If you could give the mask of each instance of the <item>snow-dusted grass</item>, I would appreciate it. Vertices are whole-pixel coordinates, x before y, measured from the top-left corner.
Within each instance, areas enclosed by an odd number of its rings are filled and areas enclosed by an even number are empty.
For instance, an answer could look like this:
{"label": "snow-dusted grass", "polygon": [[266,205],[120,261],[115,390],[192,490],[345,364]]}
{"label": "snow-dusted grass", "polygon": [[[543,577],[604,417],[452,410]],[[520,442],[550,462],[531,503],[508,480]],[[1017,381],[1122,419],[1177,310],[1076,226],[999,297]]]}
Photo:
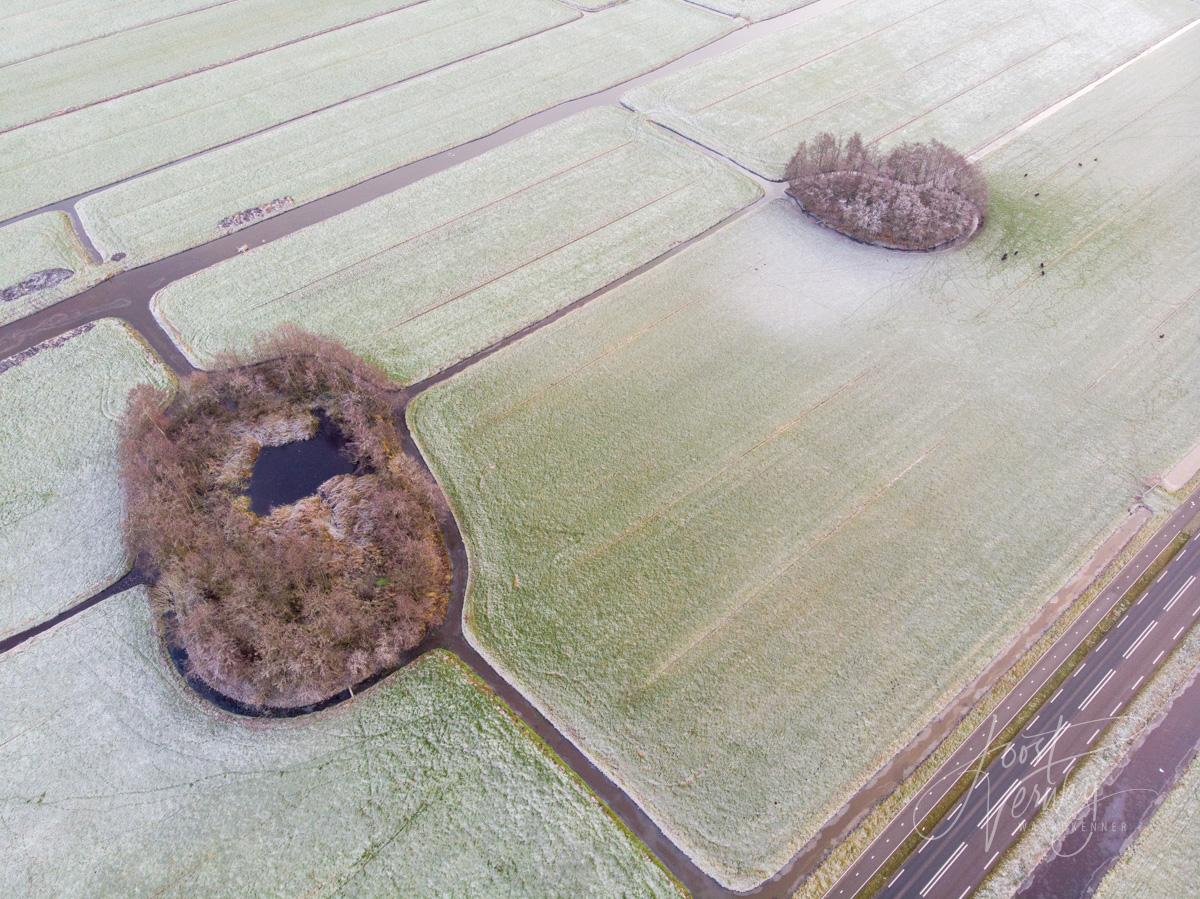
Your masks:
{"label": "snow-dusted grass", "polygon": [[34,290],[20,289],[20,295],[6,301],[0,298],[0,325],[7,324],[84,290],[109,276],[116,268],[111,265],[95,265],[77,238],[67,214],[60,212],[50,212],[22,219],[0,228],[0,291],[15,288],[36,274],[54,269],[70,270],[74,274],[56,285]]}
{"label": "snow-dusted grass", "polygon": [[119,895],[172,896],[678,896],[677,886],[560,762],[450,653],[432,652],[345,706],[305,719],[249,722],[218,713],[201,703],[169,668],[154,638],[146,596],[137,588],[106,601],[0,659],[0,769],[5,773],[0,812],[5,824],[0,890],[5,896]]}
{"label": "snow-dusted grass", "polygon": [[[0,130],[6,130],[50,116],[278,47],[412,4],[419,0],[343,0],[332,5],[324,0],[237,0],[231,3],[128,30],[29,59],[6,68],[0,83]],[[61,21],[60,15],[76,12],[52,7],[40,14],[44,20]]]}
{"label": "snow-dusted grass", "polygon": [[71,44],[87,41],[171,17],[218,5],[225,0],[7,0],[0,12],[0,66],[39,55]]}
{"label": "snow-dusted grass", "polygon": [[824,131],[853,133],[890,142],[936,138],[965,153],[973,152],[1200,15],[1192,0],[1066,0],[1049,4],[1034,0],[941,0],[861,0],[746,45],[717,58],[628,92],[624,102],[768,178],[779,180],[798,143]]}
{"label": "snow-dusted grass", "polygon": [[733,16],[738,16],[753,22],[787,13],[816,2],[816,0],[688,0],[704,7]]}
{"label": "snow-dusted grass", "polygon": [[[433,0],[171,82],[0,135],[0,169],[13,183],[0,210],[3,215],[94,189],[377,89],[407,79],[571,20],[579,14],[549,0],[518,0],[500,5],[481,0]],[[18,72],[10,78],[16,91],[21,85]]]}
{"label": "snow-dusted grass", "polygon": [[1191,764],[1125,853],[1104,878],[1095,894],[1096,899],[1174,899],[1194,895],[1200,879],[1200,855],[1196,851],[1196,832],[1200,824],[1200,758],[1196,758]]}
{"label": "snow-dusted grass", "polygon": [[166,387],[169,376],[152,354],[121,322],[103,320],[43,344],[27,356],[0,360],[0,536],[0,638],[56,614],[116,580],[129,566],[121,541],[122,502],[116,475],[117,422],[130,389],[142,382]]}
{"label": "snow-dusted grass", "polygon": [[363,206],[205,270],[165,288],[154,298],[155,313],[195,364],[208,367],[220,352],[246,347],[285,321],[335,337],[406,383],[420,379],[591,292],[716,223],[761,195],[757,185],[728,166],[696,151],[637,116],[612,108],[602,108],[565,120]]}
{"label": "snow-dusted grass", "polygon": [[786,200],[743,218],[647,273],[417,398],[409,413],[414,431],[457,510],[473,565],[466,624],[473,640],[645,806],[687,852],[728,884],[746,887],[774,872],[890,753],[901,746],[1009,639],[1105,536],[1148,477],[1183,455],[1200,431],[1200,248],[1189,230],[1200,195],[1200,108],[1193,99],[1200,68],[1199,29],[1102,85],[988,158],[992,213],[982,234],[958,252],[913,256],[859,246],[811,223]]}
{"label": "snow-dusted grass", "polygon": [[128,265],[151,260],[219,236],[222,218],[285,197],[300,204],[401,165],[477,138],[568,99],[589,94],[657,67],[733,29],[734,21],[674,0],[631,0],[536,36],[316,114],[95,194],[79,204],[80,215],[106,256],[120,250],[129,254]]}

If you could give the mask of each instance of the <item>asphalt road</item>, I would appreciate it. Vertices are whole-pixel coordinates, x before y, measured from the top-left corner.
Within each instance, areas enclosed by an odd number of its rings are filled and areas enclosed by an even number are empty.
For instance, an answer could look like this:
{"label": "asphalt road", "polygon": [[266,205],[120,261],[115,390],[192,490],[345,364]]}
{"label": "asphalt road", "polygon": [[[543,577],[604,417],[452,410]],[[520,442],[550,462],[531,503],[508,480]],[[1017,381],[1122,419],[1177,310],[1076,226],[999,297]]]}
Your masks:
{"label": "asphalt road", "polygon": [[926,899],[962,899],[976,887],[1004,851],[1017,840],[1028,823],[1080,760],[1085,758],[1105,727],[1119,716],[1140,687],[1200,616],[1200,536],[1190,541],[1035,716],[973,784],[969,792],[910,857],[878,896]]}
{"label": "asphalt road", "polygon": [[[1143,827],[1158,811],[1159,804],[1187,771],[1200,746],[1200,678],[1176,695],[1162,719],[1149,723],[1150,732],[1080,812],[1054,852],[1045,857],[1019,891],[1014,899],[1084,899],[1093,895],[1108,871]],[[1178,837],[1186,838],[1183,821],[1175,825]]]}
{"label": "asphalt road", "polygon": [[[959,899],[977,885],[1002,851],[1018,837],[1023,824],[1050,795],[1083,752],[1127,702],[1200,613],[1200,548],[1195,537],[1180,553],[1042,709],[1013,740],[1011,749],[996,759],[934,831],[909,857],[878,896]],[[1200,493],[1192,494],[1032,669],[825,894],[826,899],[846,899],[857,896],[953,786],[1106,615],[1200,509]]]}

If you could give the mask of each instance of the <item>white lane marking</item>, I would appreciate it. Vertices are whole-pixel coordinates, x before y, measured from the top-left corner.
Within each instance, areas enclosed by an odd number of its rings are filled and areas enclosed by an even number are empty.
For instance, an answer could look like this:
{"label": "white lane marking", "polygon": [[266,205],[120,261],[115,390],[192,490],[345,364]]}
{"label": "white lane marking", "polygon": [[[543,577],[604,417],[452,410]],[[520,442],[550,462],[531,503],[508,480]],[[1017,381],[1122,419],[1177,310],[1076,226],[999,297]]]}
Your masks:
{"label": "white lane marking", "polygon": [[1096,648],[1096,651],[1099,651],[1107,642],[1107,638],[1106,636]]}
{"label": "white lane marking", "polygon": [[920,892],[921,897],[927,896],[932,889],[944,874],[947,869],[952,865],[965,850],[967,844],[964,840],[933,877]]}
{"label": "white lane marking", "polygon": [[920,854],[926,848],[931,844],[931,840],[922,838],[921,845],[916,854]]}
{"label": "white lane marking", "polygon": [[1082,711],[1085,710],[1090,703],[1100,691],[1104,688],[1115,673],[1115,669],[1110,669],[1109,671],[1088,695],[1078,708]]}
{"label": "white lane marking", "polygon": [[1115,717],[1122,707],[1122,703],[1118,703],[1116,707],[1113,710],[1108,717],[1112,718]]}
{"label": "white lane marking", "polygon": [[998,850],[989,860],[985,866],[985,870],[991,867],[997,859],[1000,854]]}
{"label": "white lane marking", "polygon": [[1052,750],[1054,746],[1068,727],[1067,723],[1063,722],[1056,731],[1053,736],[1041,750],[1037,753],[1032,761],[1033,766],[1038,765],[1042,758]]}
{"label": "white lane marking", "polygon": [[906,869],[902,868],[893,879],[893,880],[888,883],[887,888],[891,888],[901,878],[904,873]]}
{"label": "white lane marking", "polygon": [[1163,610],[1168,611],[1173,607],[1178,600],[1191,586],[1196,580],[1196,576],[1191,576],[1188,580],[1173,596],[1165,605]]}
{"label": "white lane marking", "polygon": [[1071,676],[1071,680],[1080,673],[1087,665],[1086,661],[1079,665],[1075,672]]}
{"label": "white lane marking", "polygon": [[1062,776],[1064,780],[1073,768],[1077,760],[1078,759],[1073,759],[1066,767],[1063,772]]}
{"label": "white lane marking", "polygon": [[1152,665],[1156,666],[1165,654],[1166,650],[1161,650],[1158,654],[1153,661]]}
{"label": "white lane marking", "polygon": [[1022,820],[1012,832],[1011,836],[1015,836],[1026,824],[1026,820]]}
{"label": "white lane marking", "polygon": [[1087,741],[1087,745],[1091,745],[1099,734],[1101,729],[1097,729],[1091,736]]}
{"label": "white lane marking", "polygon": [[1020,785],[1020,780],[1016,780],[1005,792],[995,806],[991,808],[981,821],[977,824],[977,828],[981,828],[985,827],[992,817],[999,813],[1010,796]]}
{"label": "white lane marking", "polygon": [[964,899],[970,892],[973,887],[969,885],[957,899]]}
{"label": "white lane marking", "polygon": [[1169,574],[1169,569],[1162,572],[1156,580],[1155,583],[1161,582],[1165,577],[1168,572]]}
{"label": "white lane marking", "polygon": [[1049,701],[1049,704],[1052,704],[1062,693],[1064,688],[1060,687],[1058,691],[1053,695]]}
{"label": "white lane marking", "polygon": [[1131,692],[1136,690],[1141,683],[1145,680],[1145,675],[1141,675],[1136,681],[1131,688]]}
{"label": "white lane marking", "polygon": [[1181,634],[1182,634],[1186,627],[1186,625],[1180,627],[1174,635],[1172,639],[1177,640]]}
{"label": "white lane marking", "polygon": [[1119,621],[1115,629],[1119,629],[1126,622],[1127,618],[1123,616]]}
{"label": "white lane marking", "polygon": [[1128,659],[1134,653],[1149,634],[1154,630],[1157,625],[1158,621],[1153,621],[1148,625],[1138,637],[1126,650],[1121,657]]}

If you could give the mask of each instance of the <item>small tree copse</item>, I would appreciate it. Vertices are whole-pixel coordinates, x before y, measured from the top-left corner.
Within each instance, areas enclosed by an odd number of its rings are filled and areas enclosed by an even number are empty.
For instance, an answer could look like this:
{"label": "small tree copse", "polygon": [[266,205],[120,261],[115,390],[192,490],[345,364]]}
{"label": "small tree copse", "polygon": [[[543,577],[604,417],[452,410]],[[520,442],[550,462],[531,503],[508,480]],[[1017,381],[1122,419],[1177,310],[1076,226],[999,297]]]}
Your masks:
{"label": "small tree copse", "polygon": [[[334,342],[290,328],[256,347],[253,359],[227,356],[216,370],[184,378],[174,402],[164,409],[162,396],[147,387],[134,392],[121,428],[120,471],[127,504],[126,544],[155,577],[150,595],[170,641],[186,650],[189,672],[226,696],[252,707],[293,708],[320,702],[398,663],[446,613],[449,592],[449,560],[437,520],[438,489],[419,466],[401,452],[387,377]],[[245,492],[253,462],[264,441],[276,443],[319,410],[340,429],[358,473],[330,478],[312,495],[260,517],[251,512]]]}
{"label": "small tree copse", "polygon": [[786,169],[788,192],[806,212],[821,223],[859,241],[893,249],[928,250],[951,244],[971,235],[981,225],[987,206],[987,184],[977,167],[958,152],[935,140],[924,143],[906,143],[885,153],[864,143],[860,133],[843,140],[824,132],[810,142],[802,143]]}

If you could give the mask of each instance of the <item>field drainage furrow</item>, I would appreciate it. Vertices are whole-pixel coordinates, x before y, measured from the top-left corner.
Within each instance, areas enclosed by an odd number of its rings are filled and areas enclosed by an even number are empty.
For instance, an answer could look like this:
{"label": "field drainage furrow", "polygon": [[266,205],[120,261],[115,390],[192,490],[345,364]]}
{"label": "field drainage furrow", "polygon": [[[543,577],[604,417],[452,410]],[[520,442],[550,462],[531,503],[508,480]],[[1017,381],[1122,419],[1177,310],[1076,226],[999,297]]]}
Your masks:
{"label": "field drainage furrow", "polygon": [[[408,6],[377,12],[267,46],[247,51],[232,57],[166,76],[150,82],[118,91],[78,105],[65,107],[52,113],[0,129],[1,135],[54,118],[97,106],[110,101],[134,95],[167,84],[286,48],[326,35],[351,28],[394,13],[427,3],[432,0],[418,0]],[[476,16],[463,20],[468,22],[481,16]]]}

